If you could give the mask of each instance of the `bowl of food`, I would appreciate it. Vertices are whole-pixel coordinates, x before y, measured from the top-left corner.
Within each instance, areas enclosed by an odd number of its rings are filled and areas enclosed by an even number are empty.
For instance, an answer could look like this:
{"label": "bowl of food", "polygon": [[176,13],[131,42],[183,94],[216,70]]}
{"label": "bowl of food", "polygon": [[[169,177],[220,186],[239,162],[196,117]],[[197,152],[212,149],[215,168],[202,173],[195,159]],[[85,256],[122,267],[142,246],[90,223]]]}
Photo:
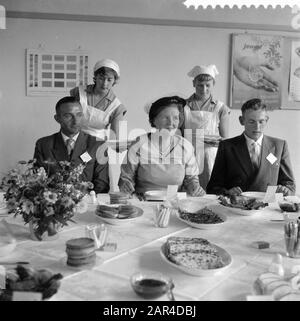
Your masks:
{"label": "bowl of food", "polygon": [[206,206],[195,212],[191,212],[179,210],[176,214],[178,218],[178,219],[191,226],[195,228],[204,229],[210,229],[224,224],[227,220],[227,218],[225,214],[221,213],[216,213],[213,206]]}
{"label": "bowl of food", "polygon": [[16,269],[7,271],[6,278],[6,289],[0,289],[0,301],[11,301],[13,297],[13,293],[16,291],[21,292],[36,292],[41,293],[41,300],[47,300],[57,292],[60,286],[60,280],[64,277],[59,273],[55,274],[48,269],[35,269],[29,266],[17,265]]}
{"label": "bowl of food", "polygon": [[278,203],[279,206],[283,213],[284,212],[299,212],[300,210],[300,203],[296,202],[292,201],[294,200],[288,200],[286,197],[283,201]]}
{"label": "bowl of food", "polygon": [[137,294],[145,299],[153,299],[158,298],[167,293],[173,288],[173,282],[171,278],[167,276],[160,273],[150,272],[139,272],[132,275],[130,279],[130,282],[133,289]]}

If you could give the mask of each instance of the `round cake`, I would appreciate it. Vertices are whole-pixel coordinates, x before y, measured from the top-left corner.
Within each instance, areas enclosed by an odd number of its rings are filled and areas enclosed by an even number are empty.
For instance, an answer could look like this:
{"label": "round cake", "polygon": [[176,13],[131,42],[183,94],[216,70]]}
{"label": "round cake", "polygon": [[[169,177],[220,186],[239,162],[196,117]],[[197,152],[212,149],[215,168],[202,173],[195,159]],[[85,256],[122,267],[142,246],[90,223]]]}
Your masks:
{"label": "round cake", "polygon": [[77,238],[69,240],[66,242],[67,264],[68,265],[75,267],[84,267],[94,265],[96,260],[95,245],[94,240],[90,238],[82,237],[84,238]]}

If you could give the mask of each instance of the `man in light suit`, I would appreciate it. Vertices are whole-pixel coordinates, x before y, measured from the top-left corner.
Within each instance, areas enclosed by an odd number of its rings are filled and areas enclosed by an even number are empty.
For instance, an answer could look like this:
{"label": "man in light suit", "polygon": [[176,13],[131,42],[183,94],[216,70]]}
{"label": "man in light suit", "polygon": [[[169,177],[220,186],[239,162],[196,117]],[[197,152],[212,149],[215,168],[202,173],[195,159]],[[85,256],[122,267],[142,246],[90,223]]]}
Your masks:
{"label": "man in light suit", "polygon": [[82,180],[93,182],[95,193],[104,193],[109,191],[108,164],[104,161],[99,163],[96,158],[97,149],[101,146],[103,142],[97,141],[95,137],[88,135],[81,131],[81,127],[83,118],[83,112],[80,103],[73,97],[68,96],[59,100],[56,105],[56,113],[54,117],[56,121],[60,124],[60,131],[52,135],[41,138],[36,142],[34,157],[36,160],[36,165],[44,167],[47,173],[51,175],[57,170],[59,161],[68,161],[77,166],[84,163],[87,164],[82,174]]}
{"label": "man in light suit", "polygon": [[238,118],[245,129],[242,135],[222,141],[219,146],[210,180],[207,189],[207,193],[217,194],[238,195],[245,191],[258,191],[265,192],[268,185],[277,185],[277,193],[281,192],[285,195],[293,195],[296,189],[287,145],[286,141],[272,137],[263,134],[268,118],[266,111],[266,105],[259,99],[251,99],[243,104],[241,110],[243,115]]}

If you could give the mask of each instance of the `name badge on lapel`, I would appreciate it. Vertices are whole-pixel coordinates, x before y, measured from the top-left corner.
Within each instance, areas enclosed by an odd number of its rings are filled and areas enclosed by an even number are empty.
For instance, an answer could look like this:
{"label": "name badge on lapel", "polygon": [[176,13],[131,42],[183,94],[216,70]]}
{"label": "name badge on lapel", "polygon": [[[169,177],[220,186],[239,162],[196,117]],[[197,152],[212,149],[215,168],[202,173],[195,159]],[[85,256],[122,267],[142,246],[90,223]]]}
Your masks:
{"label": "name badge on lapel", "polygon": [[277,161],[277,157],[275,157],[271,152],[266,158],[272,165]]}
{"label": "name badge on lapel", "polygon": [[92,158],[89,154],[90,153],[86,152],[84,153],[79,157],[83,160],[82,161],[86,163],[90,161]]}

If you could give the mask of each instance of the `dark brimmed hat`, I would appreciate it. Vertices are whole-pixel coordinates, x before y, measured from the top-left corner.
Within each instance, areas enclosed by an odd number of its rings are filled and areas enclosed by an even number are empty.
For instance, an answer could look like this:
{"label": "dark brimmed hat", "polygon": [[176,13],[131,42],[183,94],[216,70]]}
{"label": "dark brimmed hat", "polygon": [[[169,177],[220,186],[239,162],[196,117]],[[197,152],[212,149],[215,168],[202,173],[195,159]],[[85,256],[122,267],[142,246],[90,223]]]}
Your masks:
{"label": "dark brimmed hat", "polygon": [[154,127],[154,120],[161,111],[167,107],[168,107],[173,104],[177,105],[179,109],[180,113],[186,104],[186,100],[178,96],[171,96],[169,97],[163,97],[157,100],[153,103],[152,104],[149,111],[149,121],[152,127]]}

